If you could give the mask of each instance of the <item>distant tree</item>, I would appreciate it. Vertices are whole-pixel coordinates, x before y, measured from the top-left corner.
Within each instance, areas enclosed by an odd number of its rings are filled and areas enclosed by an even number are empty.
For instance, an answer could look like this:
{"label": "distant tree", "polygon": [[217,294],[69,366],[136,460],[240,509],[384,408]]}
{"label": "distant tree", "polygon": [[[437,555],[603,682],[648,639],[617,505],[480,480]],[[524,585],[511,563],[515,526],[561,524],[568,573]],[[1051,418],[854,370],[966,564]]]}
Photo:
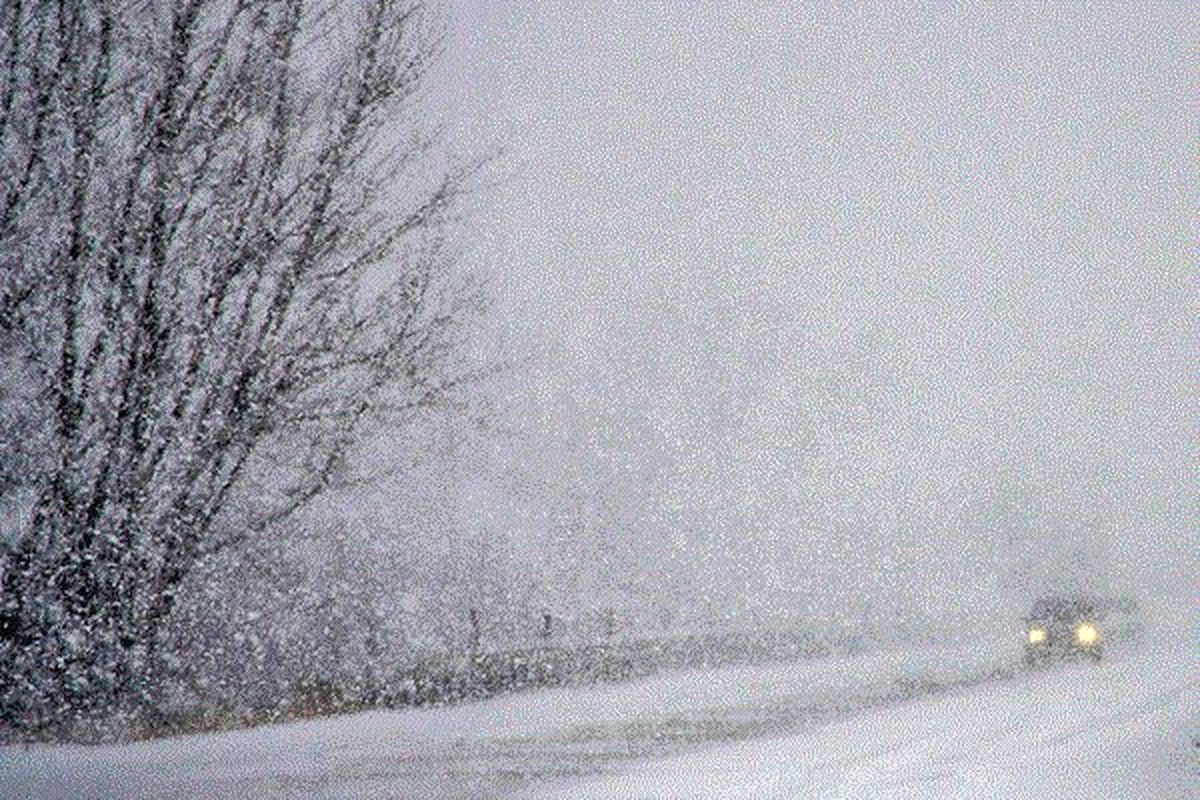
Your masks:
{"label": "distant tree", "polygon": [[437,16],[408,0],[148,0],[13,0],[0,5],[0,396],[0,419],[5,421],[1,472],[0,710],[6,723],[24,730],[50,729],[74,718],[153,708],[165,626],[196,566],[235,545],[270,533],[345,476],[348,455],[372,424],[436,404],[478,371],[461,346],[465,322],[482,309],[482,294],[459,278],[448,237],[452,210],[473,172],[438,155],[432,126],[422,119],[419,88],[443,44]]}

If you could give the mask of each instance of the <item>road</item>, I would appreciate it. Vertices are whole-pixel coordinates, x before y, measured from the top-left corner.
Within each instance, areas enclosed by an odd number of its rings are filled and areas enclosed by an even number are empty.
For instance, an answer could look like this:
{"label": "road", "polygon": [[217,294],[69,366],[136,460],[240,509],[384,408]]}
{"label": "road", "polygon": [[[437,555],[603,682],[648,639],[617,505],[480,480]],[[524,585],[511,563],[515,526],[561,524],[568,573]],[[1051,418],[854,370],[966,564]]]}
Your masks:
{"label": "road", "polygon": [[1010,668],[1008,654],[960,647],[915,652],[882,652],[849,658],[675,673],[626,684],[529,692],[451,708],[369,714],[116,747],[49,747],[0,749],[0,795],[35,797],[193,797],[452,798],[533,797],[630,798],[1040,796],[1187,797],[1195,763],[1196,708],[1200,708],[1194,653],[1176,648],[1030,674]]}
{"label": "road", "polygon": [[782,736],[711,747],[699,752],[642,762],[605,776],[527,792],[526,797],[569,797],[587,800],[626,798],[899,798],[1122,798],[1200,798],[1200,681],[1195,647],[1165,647],[1119,658],[1100,666],[1081,664],[975,683],[853,713]]}

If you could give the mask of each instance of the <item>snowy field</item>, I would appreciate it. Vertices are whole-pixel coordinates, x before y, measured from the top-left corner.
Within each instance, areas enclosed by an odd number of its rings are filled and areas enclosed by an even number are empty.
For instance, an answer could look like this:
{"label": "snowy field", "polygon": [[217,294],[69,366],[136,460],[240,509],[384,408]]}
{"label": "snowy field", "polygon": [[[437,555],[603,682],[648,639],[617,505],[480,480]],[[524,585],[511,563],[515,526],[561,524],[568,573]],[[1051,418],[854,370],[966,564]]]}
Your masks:
{"label": "snowy field", "polygon": [[216,797],[426,798],[433,797],[613,798],[896,798],[901,797],[1200,798],[1196,737],[1200,735],[1200,688],[1194,640],[1182,637],[1135,653],[1120,653],[1102,665],[1074,665],[1030,674],[1014,667],[1012,650],[997,646],[878,652],[862,656],[743,668],[678,672],[626,684],[536,691],[450,708],[367,714],[122,746],[6,748],[0,751],[0,796],[49,798]]}

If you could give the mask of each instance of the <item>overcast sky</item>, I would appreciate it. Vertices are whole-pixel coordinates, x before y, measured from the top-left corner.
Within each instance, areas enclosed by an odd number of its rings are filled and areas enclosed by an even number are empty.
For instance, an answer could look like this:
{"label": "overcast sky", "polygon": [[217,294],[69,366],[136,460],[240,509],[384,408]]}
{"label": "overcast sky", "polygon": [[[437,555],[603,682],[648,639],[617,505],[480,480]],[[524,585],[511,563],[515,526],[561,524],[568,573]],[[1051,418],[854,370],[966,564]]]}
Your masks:
{"label": "overcast sky", "polygon": [[997,570],[995,548],[977,528],[998,485],[1015,486],[1032,498],[1038,537],[1058,554],[1086,545],[1124,579],[1166,574],[1182,587],[1196,571],[1196,357],[1197,15],[1188,5],[864,6],[708,3],[461,3],[445,77],[461,146],[503,143],[505,180],[489,197],[472,257],[497,277],[517,349],[533,358],[512,389],[534,443],[510,453],[522,469],[606,484],[632,520],[616,543],[684,574],[717,572],[745,598],[794,598],[801,587],[918,586],[917,596]]}

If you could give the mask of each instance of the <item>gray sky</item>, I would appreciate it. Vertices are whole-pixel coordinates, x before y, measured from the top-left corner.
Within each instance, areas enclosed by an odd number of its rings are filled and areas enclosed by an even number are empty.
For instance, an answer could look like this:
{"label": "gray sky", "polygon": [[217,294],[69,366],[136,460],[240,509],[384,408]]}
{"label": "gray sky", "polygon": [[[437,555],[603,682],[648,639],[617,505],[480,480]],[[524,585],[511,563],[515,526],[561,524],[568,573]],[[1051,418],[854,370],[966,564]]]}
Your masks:
{"label": "gray sky", "polygon": [[499,280],[516,349],[535,357],[512,390],[532,442],[508,454],[521,470],[611,496],[629,525],[609,536],[605,551],[630,553],[652,575],[706,576],[747,603],[800,604],[804,592],[892,587],[923,605],[972,574],[979,594],[991,593],[998,552],[984,513],[998,486],[1018,486],[1036,512],[1037,547],[1059,558],[1080,546],[1100,556],[1119,578],[1163,577],[1181,587],[1195,571],[1195,331],[1197,16],[1187,5],[1080,4],[832,7],[826,4],[471,3],[462,1],[446,76],[458,119],[455,141],[504,143],[506,180],[490,195],[473,256]]}

